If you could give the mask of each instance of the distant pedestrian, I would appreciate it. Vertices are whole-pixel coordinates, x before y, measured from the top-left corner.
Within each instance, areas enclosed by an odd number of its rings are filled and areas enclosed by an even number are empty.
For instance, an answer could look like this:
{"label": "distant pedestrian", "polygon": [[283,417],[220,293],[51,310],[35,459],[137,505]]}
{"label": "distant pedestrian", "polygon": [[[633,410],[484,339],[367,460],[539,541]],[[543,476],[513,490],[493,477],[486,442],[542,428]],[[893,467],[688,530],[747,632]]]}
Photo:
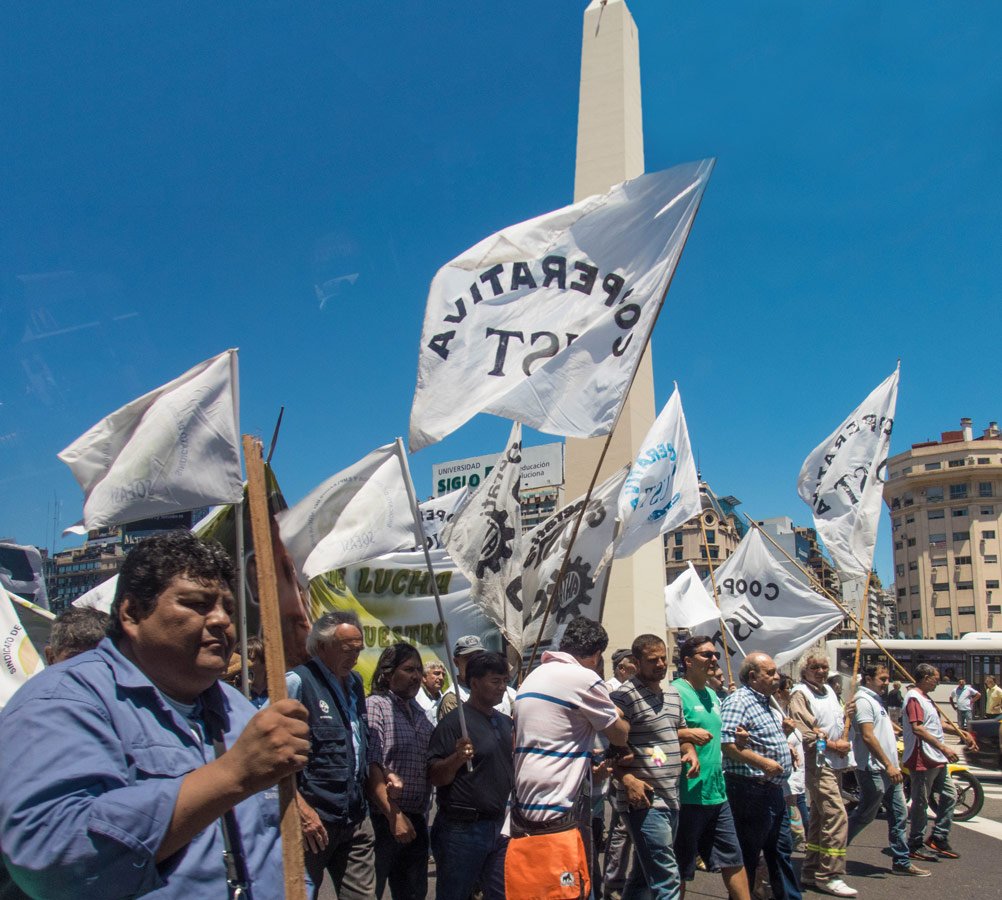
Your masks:
{"label": "distant pedestrian", "polygon": [[985,680],[986,714],[989,718],[1002,714],[1002,689],[998,686],[994,677],[988,676]]}
{"label": "distant pedestrian", "polygon": [[973,686],[967,684],[964,678],[960,678],[955,689],[951,692],[950,699],[951,704],[957,712],[958,718],[958,724],[961,730],[965,730],[972,717],[973,704],[982,696]]}
{"label": "distant pedestrian", "polygon": [[260,709],[268,702],[268,684],[263,641],[260,637],[252,636],[247,639],[246,649],[248,665],[248,672],[250,683],[249,699],[254,706]]}
{"label": "distant pedestrian", "polygon": [[440,662],[436,660],[424,664],[424,669],[421,688],[415,698],[433,727],[438,723],[438,709],[443,695],[442,688],[445,678],[445,666]]}
{"label": "distant pedestrian", "polygon": [[903,702],[902,684],[898,681],[894,681],[883,699],[884,705],[893,724],[900,726],[901,722]]}
{"label": "distant pedestrian", "polygon": [[[809,814],[806,797],[805,758],[802,733],[795,727],[787,737],[792,756],[793,770],[787,781],[784,792],[791,819],[791,830],[795,849],[800,849],[806,842],[806,836],[809,823]],[[790,675],[780,675],[780,684],[775,696],[783,716],[788,715],[793,681]]]}

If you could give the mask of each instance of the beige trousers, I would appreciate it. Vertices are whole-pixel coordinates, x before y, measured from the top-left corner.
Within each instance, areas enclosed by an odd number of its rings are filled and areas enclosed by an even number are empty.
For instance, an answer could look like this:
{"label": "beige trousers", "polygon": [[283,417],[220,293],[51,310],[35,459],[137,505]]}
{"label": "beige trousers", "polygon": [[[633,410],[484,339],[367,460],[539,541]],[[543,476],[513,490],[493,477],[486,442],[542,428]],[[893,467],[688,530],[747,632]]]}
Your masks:
{"label": "beige trousers", "polygon": [[808,830],[806,840],[806,855],[802,869],[802,880],[824,882],[844,876],[846,869],[846,852],[848,832],[848,820],[841,794],[839,780],[835,772],[828,767],[820,768],[809,762],[805,773],[806,786],[810,805]]}

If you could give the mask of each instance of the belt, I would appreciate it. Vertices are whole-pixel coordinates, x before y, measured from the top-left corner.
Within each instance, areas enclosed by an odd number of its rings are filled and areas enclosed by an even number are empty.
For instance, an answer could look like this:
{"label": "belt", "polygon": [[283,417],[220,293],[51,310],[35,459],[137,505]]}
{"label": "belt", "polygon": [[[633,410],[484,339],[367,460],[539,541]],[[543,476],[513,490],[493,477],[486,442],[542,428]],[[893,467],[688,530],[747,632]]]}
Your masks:
{"label": "belt", "polygon": [[725,772],[725,780],[736,780],[744,786],[749,788],[753,788],[764,791],[773,789],[782,790],[781,785],[758,777],[748,776],[730,772]]}
{"label": "belt", "polygon": [[470,823],[480,821],[498,821],[504,818],[504,812],[494,814],[482,812],[473,808],[459,807],[440,807],[438,812],[449,820],[464,823]]}

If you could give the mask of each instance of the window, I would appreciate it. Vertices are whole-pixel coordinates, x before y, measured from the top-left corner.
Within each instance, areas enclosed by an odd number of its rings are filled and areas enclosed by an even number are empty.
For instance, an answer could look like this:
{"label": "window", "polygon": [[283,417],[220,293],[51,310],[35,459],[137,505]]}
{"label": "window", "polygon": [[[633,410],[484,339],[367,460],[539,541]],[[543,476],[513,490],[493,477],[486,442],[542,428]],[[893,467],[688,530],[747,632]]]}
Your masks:
{"label": "window", "polygon": [[965,465],[965,460],[963,459],[948,460],[948,467],[951,468],[961,467]]}
{"label": "window", "polygon": [[894,497],[891,501],[891,510],[895,510],[900,508],[900,498]]}
{"label": "window", "polygon": [[957,611],[959,615],[971,615],[975,614],[975,606],[964,606],[962,607],[958,607]]}
{"label": "window", "polygon": [[919,594],[920,590],[919,585],[912,585],[909,590],[910,595],[915,595]]}
{"label": "window", "polygon": [[896,576],[900,576],[904,575],[905,569],[903,564],[898,564],[895,568]]}
{"label": "window", "polygon": [[941,462],[936,462],[934,463],[927,463],[924,467],[926,471],[937,470],[941,469]]}
{"label": "window", "polygon": [[963,507],[952,510],[952,517],[965,517],[969,515],[968,507]]}
{"label": "window", "polygon": [[1000,581],[997,579],[990,579],[985,581],[985,585],[986,589],[998,589],[1000,586]]}
{"label": "window", "polygon": [[674,537],[674,542],[676,547],[681,546],[683,542],[683,536],[681,532],[677,532]]}
{"label": "window", "polygon": [[950,485],[950,500],[961,499],[966,499],[968,495],[967,484],[963,483],[964,484],[956,484]]}
{"label": "window", "polygon": [[899,518],[892,520],[892,527],[896,529],[900,527],[902,523],[900,518]]}
{"label": "window", "polygon": [[932,557],[930,561],[932,567],[944,566],[947,565],[947,559],[944,555],[943,557]]}
{"label": "window", "polygon": [[942,486],[928,487],[926,496],[927,502],[938,502],[943,500],[944,496]]}
{"label": "window", "polygon": [[993,539],[997,536],[995,530],[986,530],[981,532],[981,539]]}
{"label": "window", "polygon": [[955,542],[961,542],[969,540],[970,536],[970,531],[962,531],[958,532],[952,532],[952,540]]}
{"label": "window", "polygon": [[979,497],[993,497],[992,482],[979,482]]}
{"label": "window", "polygon": [[941,509],[934,510],[928,510],[928,520],[945,519],[945,510]]}
{"label": "window", "polygon": [[982,505],[980,508],[980,515],[985,516],[994,516],[994,505]]}
{"label": "window", "polygon": [[902,550],[904,546],[903,541],[897,541],[894,545],[895,550]]}
{"label": "window", "polygon": [[951,612],[949,607],[942,608],[937,608],[933,611],[937,617],[946,616],[950,616]]}
{"label": "window", "polygon": [[905,524],[912,524],[915,522],[915,518],[914,514],[907,516],[905,520]]}
{"label": "window", "polygon": [[936,545],[937,544],[945,544],[946,538],[945,533],[930,533],[929,538],[930,544]]}
{"label": "window", "polygon": [[706,530],[706,542],[709,544],[715,543],[715,530]]}
{"label": "window", "polygon": [[990,464],[990,457],[977,457],[977,464],[979,465]]}
{"label": "window", "polygon": [[920,610],[916,609],[911,611],[911,616],[912,620],[920,618],[921,613]]}
{"label": "window", "polygon": [[674,561],[683,561],[683,551],[680,549],[676,549],[674,552]]}
{"label": "window", "polygon": [[906,492],[902,497],[903,506],[907,507],[914,504],[914,495],[910,492]]}
{"label": "window", "polygon": [[908,547],[912,547],[916,546],[916,539],[914,538],[909,538],[907,541],[907,545]]}
{"label": "window", "polygon": [[973,581],[957,581],[957,590],[973,590]]}
{"label": "window", "polygon": [[972,562],[972,557],[969,555],[963,555],[961,556],[955,556],[955,565],[970,565]]}
{"label": "window", "polygon": [[987,612],[997,614],[1002,612],[1002,605],[987,605]]}
{"label": "window", "polygon": [[940,591],[947,592],[949,588],[948,582],[933,582],[932,587],[933,591],[939,592]]}
{"label": "window", "polygon": [[989,564],[998,564],[998,558],[997,554],[986,554],[984,557],[984,563]]}
{"label": "window", "polygon": [[904,598],[906,596],[906,592],[905,588],[898,588],[897,592],[897,596],[900,598]]}
{"label": "window", "polygon": [[901,472],[901,475],[905,475],[910,474],[913,470],[914,469],[910,466],[903,468]]}
{"label": "window", "polygon": [[914,560],[909,562],[908,567],[909,571],[913,571],[917,570],[918,566],[917,561]]}

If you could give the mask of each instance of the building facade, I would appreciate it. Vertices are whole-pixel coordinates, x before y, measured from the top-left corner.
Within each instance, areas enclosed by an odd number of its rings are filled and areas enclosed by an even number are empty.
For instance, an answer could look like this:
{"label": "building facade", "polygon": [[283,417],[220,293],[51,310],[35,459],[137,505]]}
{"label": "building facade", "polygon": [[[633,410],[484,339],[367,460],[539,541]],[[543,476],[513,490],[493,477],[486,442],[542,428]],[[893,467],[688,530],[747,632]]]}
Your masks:
{"label": "building facade", "polygon": [[890,511],[894,552],[897,623],[895,629],[910,638],[958,638],[969,632],[1002,631],[1002,569],[999,562],[999,535],[1002,530],[1002,435],[994,421],[975,439],[971,420],[964,418],[959,431],[942,432],[940,440],[919,443],[888,460],[884,499]]}

